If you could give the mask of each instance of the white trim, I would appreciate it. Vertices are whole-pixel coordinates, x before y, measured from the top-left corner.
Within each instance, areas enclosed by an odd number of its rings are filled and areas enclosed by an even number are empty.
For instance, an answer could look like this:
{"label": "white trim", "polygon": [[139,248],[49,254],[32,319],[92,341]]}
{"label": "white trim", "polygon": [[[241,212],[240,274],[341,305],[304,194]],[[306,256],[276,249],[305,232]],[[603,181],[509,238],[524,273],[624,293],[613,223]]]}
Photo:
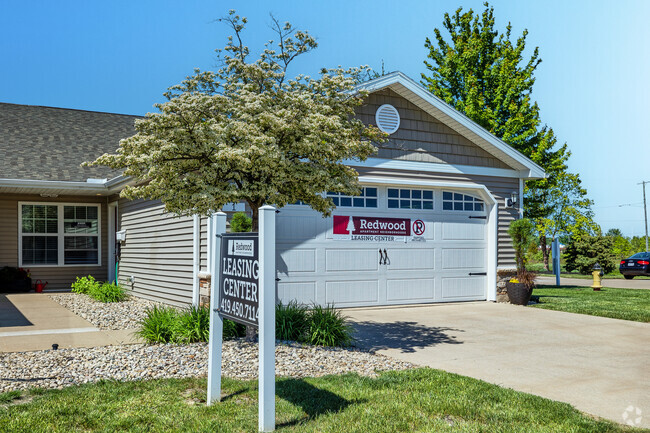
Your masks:
{"label": "white trim", "polygon": [[530,172],[530,178],[545,178],[544,170],[528,158],[507,144],[490,133],[482,127],[432,94],[423,87],[401,72],[397,71],[359,85],[355,89],[371,92],[377,91],[385,88],[399,86],[408,91],[411,96],[412,102],[416,103],[422,101],[439,113],[438,119],[449,126],[462,133],[466,131],[475,136],[484,143],[476,143],[490,153],[500,156],[506,163],[511,162]]}
{"label": "white trim", "polygon": [[[101,203],[60,202],[34,201],[17,201],[18,209],[18,267],[40,268],[55,267],[102,267],[102,221],[101,217],[102,207]],[[57,222],[58,226],[56,235],[46,233],[44,234],[38,234],[34,233],[35,236],[56,236],[58,240],[58,253],[57,264],[33,264],[23,265],[22,260],[22,240],[23,236],[22,229],[22,205],[44,205],[57,206]],[[98,208],[98,233],[96,234],[98,241],[98,262],[95,264],[64,264],[64,239],[65,241],[63,210],[63,206],[94,206]],[[95,236],[95,234],[87,234],[85,235]]]}
{"label": "white trim", "polygon": [[115,252],[116,248],[115,241],[115,235],[117,228],[115,227],[117,207],[118,202],[117,201],[108,203],[107,208],[108,227],[107,228],[108,233],[107,237],[108,247],[108,282],[117,282],[117,276],[115,272]]}
{"label": "white trim", "polygon": [[476,166],[456,165],[450,164],[410,161],[396,160],[377,158],[369,158],[364,161],[352,160],[344,160],[343,163],[350,166],[366,167],[415,171],[426,172],[452,174],[479,175],[483,176],[516,178],[530,178],[527,172],[508,169],[497,168]]}
{"label": "white trim", "polygon": [[200,259],[200,215],[194,215],[193,218],[193,277],[192,281],[193,285],[192,296],[192,306],[198,307],[200,299],[200,287],[198,273],[199,275]]}
{"label": "white trim", "polygon": [[523,179],[519,179],[519,192],[518,203],[519,207],[518,211],[519,215],[519,218],[523,218],[524,214],[524,181]]}
{"label": "white trim", "polygon": [[86,194],[90,193],[103,194],[109,194],[119,192],[125,184],[134,181],[131,177],[121,175],[111,179],[89,179],[86,181],[54,181],[40,180],[0,178],[0,188],[23,188],[39,190],[58,190],[63,189],[76,190]]}

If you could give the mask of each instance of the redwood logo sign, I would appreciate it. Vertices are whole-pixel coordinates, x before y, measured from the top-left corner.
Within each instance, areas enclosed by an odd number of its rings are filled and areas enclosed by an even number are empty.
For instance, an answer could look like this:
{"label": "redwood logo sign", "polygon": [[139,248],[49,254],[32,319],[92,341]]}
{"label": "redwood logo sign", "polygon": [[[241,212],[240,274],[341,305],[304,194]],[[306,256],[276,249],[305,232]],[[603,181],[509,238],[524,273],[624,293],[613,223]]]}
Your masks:
{"label": "redwood logo sign", "polygon": [[333,218],[333,237],[337,240],[387,241],[405,241],[411,238],[412,224],[411,219],[405,218],[392,218],[349,216],[343,216],[335,215]]}

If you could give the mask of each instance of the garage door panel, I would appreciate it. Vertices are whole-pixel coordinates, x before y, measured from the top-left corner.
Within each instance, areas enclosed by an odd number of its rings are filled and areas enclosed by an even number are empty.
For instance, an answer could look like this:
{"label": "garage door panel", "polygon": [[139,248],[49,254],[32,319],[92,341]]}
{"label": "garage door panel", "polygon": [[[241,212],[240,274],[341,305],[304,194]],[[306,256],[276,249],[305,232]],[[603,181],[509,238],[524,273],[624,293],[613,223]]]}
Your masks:
{"label": "garage door panel", "polygon": [[485,240],[486,233],[485,229],[485,225],[483,222],[477,223],[473,223],[469,220],[465,222],[442,222],[442,240]]}
{"label": "garage door panel", "polygon": [[387,280],[387,300],[392,302],[405,301],[430,301],[434,299],[435,287],[435,279],[431,278],[425,279],[399,279]]}
{"label": "garage door panel", "polygon": [[442,270],[459,269],[484,269],[486,265],[485,254],[485,249],[481,248],[444,248],[441,250],[442,260]]}
{"label": "garage door panel", "polygon": [[294,300],[301,304],[312,304],[316,302],[316,282],[305,282],[281,283],[278,283],[278,299],[286,305],[289,301]]}
{"label": "garage door panel", "polygon": [[378,300],[378,295],[379,285],[377,280],[370,280],[366,281],[329,281],[325,283],[326,291],[326,303],[333,303],[337,306],[356,305],[364,305],[377,304]]}
{"label": "garage door panel", "polygon": [[427,270],[434,269],[435,263],[435,253],[433,248],[423,249],[391,248],[387,248],[387,253],[389,257],[389,263],[386,265],[388,270]]}
{"label": "garage door panel", "polygon": [[458,299],[485,299],[486,279],[483,277],[466,277],[459,277],[441,278],[441,295],[444,300]]}
{"label": "garage door panel", "polygon": [[378,268],[379,256],[378,249],[372,248],[370,249],[327,249],[325,254],[326,258],[326,272],[353,271],[376,271]]}
{"label": "garage door panel", "polygon": [[288,274],[289,270],[288,263],[292,264],[291,265],[290,273],[307,273],[316,271],[316,249],[297,248],[289,250],[279,251],[276,257],[278,271],[283,274]]}
{"label": "garage door panel", "polygon": [[303,215],[297,216],[286,215],[282,216],[278,216],[276,220],[276,242],[289,241],[301,241],[315,239],[318,233],[318,224],[321,218],[318,216]]}

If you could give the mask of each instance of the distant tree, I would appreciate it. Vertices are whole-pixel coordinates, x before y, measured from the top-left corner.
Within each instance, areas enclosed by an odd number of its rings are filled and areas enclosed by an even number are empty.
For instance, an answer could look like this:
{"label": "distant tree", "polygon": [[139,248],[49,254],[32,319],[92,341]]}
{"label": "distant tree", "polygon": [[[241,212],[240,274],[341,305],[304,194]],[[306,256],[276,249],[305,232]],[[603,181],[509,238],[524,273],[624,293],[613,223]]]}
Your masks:
{"label": "distant tree", "polygon": [[566,247],[564,255],[567,271],[577,270],[582,274],[590,274],[597,262],[602,268],[604,273],[609,273],[616,269],[617,259],[612,251],[613,245],[613,241],[610,237],[604,236],[596,236],[578,235],[573,237]]}
{"label": "distant tree", "polygon": [[[524,215],[535,222],[544,256],[545,265],[548,270],[548,243],[546,239],[551,232],[555,235],[566,234],[584,229],[591,234],[596,226],[592,219],[591,204],[577,174],[568,173],[566,164],[570,154],[566,144],[558,145],[554,131],[541,123],[538,104],[531,97],[535,80],[534,73],[541,61],[537,46],[527,59],[524,55],[527,31],[513,42],[511,38],[512,26],[508,24],[503,34],[495,28],[494,9],[485,2],[485,10],[480,14],[458,8],[453,15],[444,14],[443,27],[449,35],[448,41],[439,29],[434,29],[435,41],[426,37],[425,46],[429,51],[425,66],[429,72],[422,75],[422,82],[431,92],[528,157],[546,171],[548,178],[527,181],[525,185]],[[557,212],[559,202],[564,212]]]}
{"label": "distant tree", "polygon": [[252,229],[252,218],[247,215],[246,213],[242,212],[236,212],[233,216],[230,222],[230,226],[231,232],[250,232]]}
{"label": "distant tree", "polygon": [[612,228],[610,229],[609,229],[605,235],[605,236],[612,237],[623,237],[622,231],[620,229],[616,228]]}
{"label": "distant tree", "polygon": [[223,50],[217,50],[224,64],[215,72],[197,70],[180,84],[170,87],[166,94],[167,102],[155,105],[160,113],[148,113],[144,119],[136,121],[136,135],[122,140],[116,154],[105,154],[91,163],[123,170],[124,175],[132,177],[137,183],[124,189],[120,195],[127,198],[148,198],[162,200],[167,211],[179,214],[208,214],[228,203],[246,201],[251,208],[253,231],[258,228],[258,208],[266,203],[280,207],[300,200],[324,215],[329,215],[334,207],[332,201],[323,195],[323,191],[335,191],[350,195],[359,194],[358,173],[342,162],[349,159],[363,160],[376,151],[373,144],[385,141],[386,135],[375,127],[365,125],[353,115],[367,94],[354,91],[356,77],[363,76],[364,68],[323,69],[317,78],[300,75],[290,79],[286,70],[296,58],[317,48],[316,40],[306,32],[272,19],[278,42],[269,41],[257,60],[249,61],[249,48],[241,41],[247,20],[231,12],[222,21],[228,24],[234,33]]}

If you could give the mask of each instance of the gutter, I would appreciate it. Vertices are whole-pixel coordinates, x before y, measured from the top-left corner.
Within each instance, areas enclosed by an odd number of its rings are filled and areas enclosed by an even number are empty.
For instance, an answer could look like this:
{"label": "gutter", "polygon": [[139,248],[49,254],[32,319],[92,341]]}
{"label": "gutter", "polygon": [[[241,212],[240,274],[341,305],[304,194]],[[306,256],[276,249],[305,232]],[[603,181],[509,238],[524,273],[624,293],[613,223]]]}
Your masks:
{"label": "gutter", "polygon": [[85,181],[57,181],[41,180],[19,179],[12,179],[0,178],[0,188],[22,188],[42,190],[57,190],[62,189],[79,190],[89,193],[106,194],[117,193],[125,186],[132,181],[131,177],[121,175],[111,179],[96,179],[90,178]]}

